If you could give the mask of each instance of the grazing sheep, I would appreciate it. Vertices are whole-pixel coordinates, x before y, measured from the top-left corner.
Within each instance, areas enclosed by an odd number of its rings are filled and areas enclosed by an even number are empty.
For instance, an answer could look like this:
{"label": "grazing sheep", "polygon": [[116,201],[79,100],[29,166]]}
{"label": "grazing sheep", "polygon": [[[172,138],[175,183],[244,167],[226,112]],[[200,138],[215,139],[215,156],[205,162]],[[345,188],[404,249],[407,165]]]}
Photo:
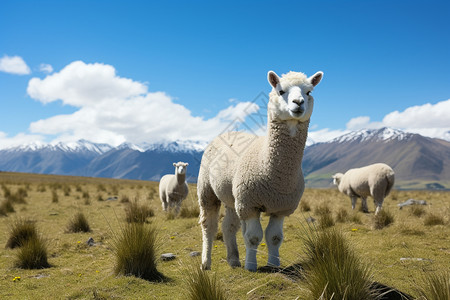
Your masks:
{"label": "grazing sheep", "polygon": [[303,73],[289,72],[280,78],[274,71],[268,71],[268,80],[272,87],[268,105],[268,114],[267,135],[260,137],[242,132],[229,132],[216,137],[205,150],[201,163],[197,187],[200,210],[200,221],[203,236],[202,265],[203,269],[210,269],[212,243],[217,231],[220,205],[225,204],[226,212],[222,226],[223,237],[227,250],[227,260],[230,266],[235,267],[240,265],[236,234],[241,224],[246,248],[245,270],[257,271],[256,251],[263,237],[263,230],[260,223],[260,213],[265,212],[271,216],[265,232],[268,250],[268,265],[280,266],[279,249],[283,239],[283,227],[284,217],[293,213],[297,207],[304,190],[304,180],[301,166],[310,118],[313,108],[313,98],[310,94],[314,87],[321,81],[323,73],[319,72],[308,78]]}
{"label": "grazing sheep", "polygon": [[169,208],[175,207],[175,213],[178,214],[181,206],[181,202],[187,197],[188,193],[188,186],[185,180],[188,163],[178,162],[179,163],[172,163],[175,168],[175,174],[168,174],[163,176],[160,181],[159,188],[159,193],[162,204],[163,209],[165,212]]}
{"label": "grazing sheep", "polygon": [[361,197],[362,201],[362,207],[364,212],[368,213],[367,201],[367,197],[370,196],[374,199],[374,203],[376,207],[375,215],[381,210],[381,209],[384,198],[388,195],[394,184],[394,172],[391,167],[383,163],[377,163],[365,167],[352,169],[348,170],[345,174],[339,173],[333,175],[333,183],[338,186],[339,191],[347,195],[351,198],[352,205],[352,209],[354,209],[358,197]]}

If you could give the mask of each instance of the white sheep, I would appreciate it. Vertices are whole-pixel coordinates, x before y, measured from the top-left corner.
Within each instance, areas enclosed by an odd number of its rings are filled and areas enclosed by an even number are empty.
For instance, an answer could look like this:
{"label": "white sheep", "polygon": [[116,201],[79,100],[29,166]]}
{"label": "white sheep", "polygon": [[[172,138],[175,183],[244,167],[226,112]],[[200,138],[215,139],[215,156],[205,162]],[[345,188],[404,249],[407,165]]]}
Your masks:
{"label": "white sheep", "polygon": [[188,163],[178,162],[179,163],[172,163],[175,168],[175,174],[168,174],[163,176],[160,181],[159,186],[159,191],[160,199],[162,203],[163,210],[167,212],[167,209],[175,208],[175,214],[178,214],[181,206],[181,202],[187,197],[188,193],[188,186],[185,180]]}
{"label": "white sheep", "polygon": [[338,186],[339,191],[347,195],[351,198],[352,208],[353,210],[355,207],[356,201],[359,196],[362,200],[362,207],[364,212],[368,213],[367,201],[367,197],[370,196],[374,199],[374,203],[376,207],[375,214],[378,214],[381,209],[384,199],[388,195],[394,184],[394,172],[391,167],[383,163],[378,163],[367,166],[348,170],[345,174],[339,173],[333,175],[333,183]]}
{"label": "white sheep", "polygon": [[280,78],[274,71],[268,71],[268,80],[273,88],[269,96],[267,135],[260,137],[242,132],[229,132],[216,137],[205,150],[201,163],[197,187],[200,210],[200,221],[203,236],[202,265],[203,269],[210,269],[212,243],[217,231],[220,205],[225,204],[226,212],[222,226],[223,237],[227,250],[227,260],[230,266],[235,267],[240,265],[236,234],[241,224],[246,248],[245,269],[255,272],[257,268],[256,251],[263,237],[263,230],[260,221],[260,212],[265,212],[271,216],[265,234],[268,250],[268,265],[280,266],[279,249],[283,239],[283,227],[284,217],[293,213],[298,205],[304,190],[304,180],[301,166],[310,118],[313,108],[313,98],[310,93],[321,80],[324,73],[319,72],[308,78],[303,73],[289,72]]}

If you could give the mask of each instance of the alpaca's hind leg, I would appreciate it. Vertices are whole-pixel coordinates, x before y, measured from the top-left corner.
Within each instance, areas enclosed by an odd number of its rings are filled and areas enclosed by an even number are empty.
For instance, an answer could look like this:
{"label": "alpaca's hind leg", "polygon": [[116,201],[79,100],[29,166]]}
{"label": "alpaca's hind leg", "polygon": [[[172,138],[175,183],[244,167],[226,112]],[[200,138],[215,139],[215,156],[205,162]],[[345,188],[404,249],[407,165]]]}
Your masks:
{"label": "alpaca's hind leg", "polygon": [[222,223],[222,229],[223,237],[227,250],[227,260],[228,264],[232,267],[240,267],[241,265],[239,259],[239,255],[238,248],[236,240],[236,234],[240,227],[240,221],[234,209],[227,207],[225,216]]}
{"label": "alpaca's hind leg", "polygon": [[367,198],[365,197],[361,197],[362,201],[361,204],[362,202],[362,209],[364,213],[369,213],[367,202]]}
{"label": "alpaca's hind leg", "polygon": [[376,215],[381,211],[383,202],[385,200],[382,198],[380,199],[374,199],[374,204],[376,208],[375,209],[375,215]]}
{"label": "alpaca's hind leg", "polygon": [[168,205],[168,203],[166,199],[166,195],[163,193],[161,193],[160,198],[162,203],[162,207],[164,211],[167,211]]}
{"label": "alpaca's hind leg", "polygon": [[247,220],[241,221],[246,223],[243,226],[246,232],[243,232],[246,248],[246,252],[245,269],[252,271],[257,271],[257,262],[256,257],[257,249],[261,241],[263,236],[263,232],[258,215],[258,216]]}
{"label": "alpaca's hind leg", "polygon": [[267,227],[265,233],[266,243],[268,247],[268,265],[276,266],[280,266],[279,249],[283,240],[283,227],[284,217],[271,216]]}
{"label": "alpaca's hind leg", "polygon": [[354,210],[356,205],[357,197],[353,196],[351,196],[351,202],[353,211]]}
{"label": "alpaca's hind leg", "polygon": [[199,200],[200,212],[199,223],[201,224],[202,232],[202,238],[203,242],[202,247],[202,268],[208,271],[211,267],[211,258],[212,244],[217,232],[219,212],[221,203],[220,202],[215,195],[211,192],[212,193],[205,194],[199,193]]}

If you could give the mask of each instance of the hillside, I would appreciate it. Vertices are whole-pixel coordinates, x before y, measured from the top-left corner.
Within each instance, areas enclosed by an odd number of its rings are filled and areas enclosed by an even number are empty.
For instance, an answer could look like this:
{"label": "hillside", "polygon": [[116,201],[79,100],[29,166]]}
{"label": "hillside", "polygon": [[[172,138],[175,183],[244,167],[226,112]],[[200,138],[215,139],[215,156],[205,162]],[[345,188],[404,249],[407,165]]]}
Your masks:
{"label": "hillside", "polygon": [[373,163],[382,162],[391,166],[396,174],[396,188],[450,188],[450,143],[443,140],[429,138],[416,134],[407,133],[389,128],[384,128],[376,130],[361,130],[344,135],[326,143],[319,143],[306,148],[303,163],[303,169],[306,175],[307,185],[311,187],[329,187],[331,183],[331,175],[338,172],[344,172],[351,168],[361,167]]}

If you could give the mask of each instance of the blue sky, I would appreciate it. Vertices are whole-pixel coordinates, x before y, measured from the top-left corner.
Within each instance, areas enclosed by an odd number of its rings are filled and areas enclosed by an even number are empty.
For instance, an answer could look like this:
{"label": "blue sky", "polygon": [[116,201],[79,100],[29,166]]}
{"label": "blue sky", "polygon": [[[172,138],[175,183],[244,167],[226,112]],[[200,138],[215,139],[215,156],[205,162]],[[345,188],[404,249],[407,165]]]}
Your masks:
{"label": "blue sky", "polygon": [[73,141],[81,138],[113,144],[125,142],[140,143],[179,139],[211,139],[237,117],[246,118],[245,112],[254,114],[259,108],[252,104],[261,92],[270,93],[266,71],[273,70],[279,74],[294,70],[311,75],[320,70],[324,72],[324,78],[314,91],[315,105],[310,128],[310,137],[315,141],[323,141],[352,130],[388,126],[450,140],[450,1],[229,1],[225,3],[205,1],[0,1],[0,147],[31,142]]}

